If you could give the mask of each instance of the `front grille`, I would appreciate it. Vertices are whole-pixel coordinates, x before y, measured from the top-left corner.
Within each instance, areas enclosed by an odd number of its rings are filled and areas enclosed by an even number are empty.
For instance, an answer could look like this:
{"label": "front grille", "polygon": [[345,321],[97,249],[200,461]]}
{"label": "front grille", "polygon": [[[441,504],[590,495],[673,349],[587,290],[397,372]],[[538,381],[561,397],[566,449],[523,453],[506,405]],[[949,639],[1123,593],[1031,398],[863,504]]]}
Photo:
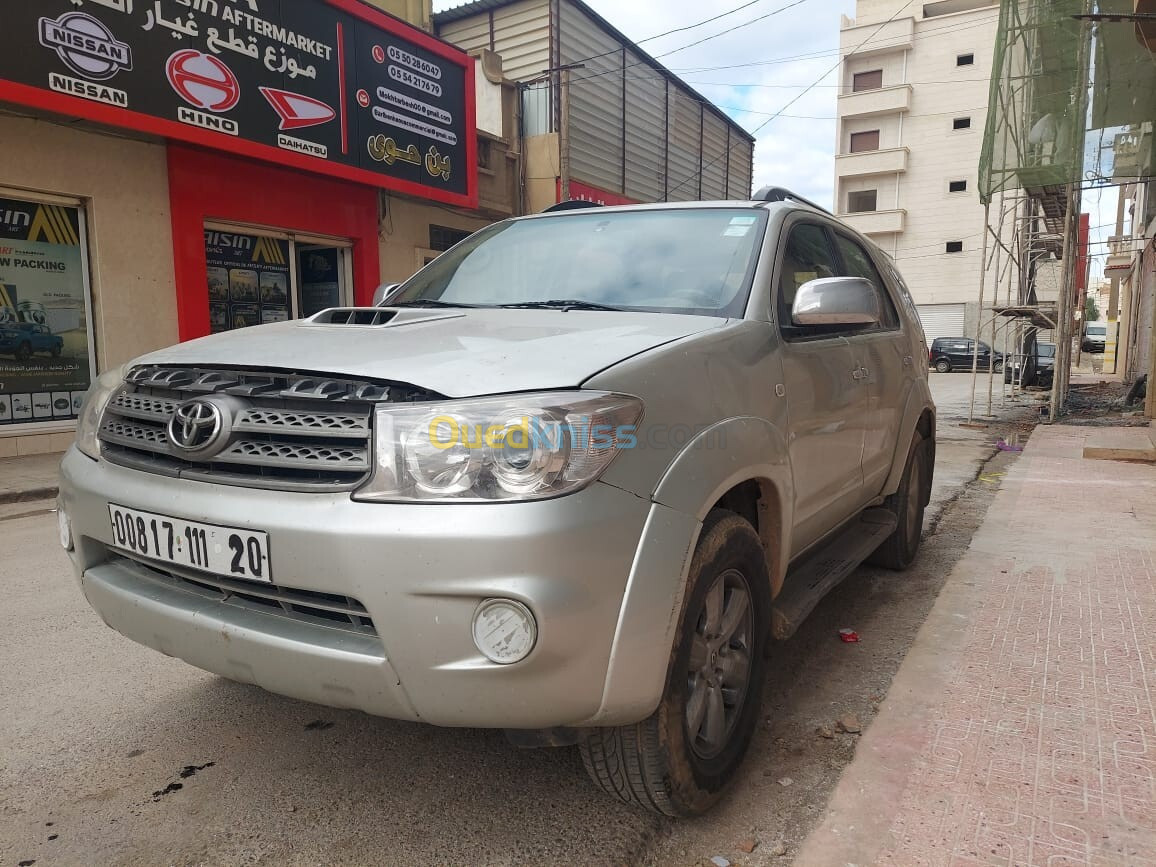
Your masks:
{"label": "front grille", "polygon": [[[411,402],[437,399],[441,396],[402,383],[364,381],[296,372],[148,366],[134,369],[106,407],[99,433],[103,454],[111,462],[162,475],[228,484],[283,490],[326,491],[356,488],[370,473],[373,406],[382,402]],[[228,435],[201,456],[175,447],[167,432],[169,422],[182,404],[198,396],[227,399]]]}
{"label": "front grille", "polygon": [[110,563],[130,567],[139,575],[222,604],[253,610],[364,635],[378,636],[377,629],[364,606],[358,600],[347,596],[228,578],[150,561],[144,561],[110,553]]}

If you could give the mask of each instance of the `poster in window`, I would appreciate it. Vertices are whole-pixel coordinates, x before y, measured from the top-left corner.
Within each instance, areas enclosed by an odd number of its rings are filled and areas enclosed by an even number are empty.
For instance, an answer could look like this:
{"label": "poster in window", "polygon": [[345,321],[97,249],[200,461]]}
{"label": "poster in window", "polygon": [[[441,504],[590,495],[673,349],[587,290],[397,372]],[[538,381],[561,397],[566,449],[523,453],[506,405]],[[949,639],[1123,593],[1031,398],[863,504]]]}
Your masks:
{"label": "poster in window", "polygon": [[0,197],[0,426],[73,420],[79,413],[74,393],[83,394],[91,382],[91,363],[87,299],[87,264],[82,242],[81,214],[78,208]]}
{"label": "poster in window", "polygon": [[290,246],[288,240],[249,234],[205,229],[205,238],[211,333],[287,319],[290,281]]}
{"label": "poster in window", "polygon": [[340,263],[339,252],[336,248],[301,249],[300,256],[301,301],[301,316],[311,316],[323,310],[341,305],[339,274]]}

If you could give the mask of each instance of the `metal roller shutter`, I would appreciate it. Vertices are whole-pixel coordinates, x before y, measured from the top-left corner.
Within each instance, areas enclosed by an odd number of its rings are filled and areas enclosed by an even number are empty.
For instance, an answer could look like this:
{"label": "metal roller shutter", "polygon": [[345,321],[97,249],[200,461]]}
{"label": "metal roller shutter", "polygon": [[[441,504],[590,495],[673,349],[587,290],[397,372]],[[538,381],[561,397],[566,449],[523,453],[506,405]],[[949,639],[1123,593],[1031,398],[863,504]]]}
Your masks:
{"label": "metal roller shutter", "polygon": [[930,305],[919,305],[918,310],[928,345],[936,338],[945,337],[965,337],[965,304],[934,304]]}

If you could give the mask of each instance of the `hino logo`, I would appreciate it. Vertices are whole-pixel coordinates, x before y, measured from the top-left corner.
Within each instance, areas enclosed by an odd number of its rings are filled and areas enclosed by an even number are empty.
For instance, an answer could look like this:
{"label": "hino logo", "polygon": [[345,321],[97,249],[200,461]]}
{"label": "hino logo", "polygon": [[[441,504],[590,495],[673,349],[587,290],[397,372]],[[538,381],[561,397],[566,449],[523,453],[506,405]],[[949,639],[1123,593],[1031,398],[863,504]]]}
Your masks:
{"label": "hino logo", "polygon": [[132,70],[132,58],[130,46],[117,40],[111,30],[102,22],[84,13],[73,12],[63,14],[58,19],[39,18],[40,42],[44,47],[55,50],[61,61],[76,74],[91,80],[100,81],[110,79],[122,70]]}
{"label": "hino logo", "polygon": [[170,442],[179,449],[188,452],[206,452],[219,444],[225,438],[221,435],[226,432],[224,415],[220,406],[210,400],[197,398],[186,402],[177,408],[168,424],[167,431]]}

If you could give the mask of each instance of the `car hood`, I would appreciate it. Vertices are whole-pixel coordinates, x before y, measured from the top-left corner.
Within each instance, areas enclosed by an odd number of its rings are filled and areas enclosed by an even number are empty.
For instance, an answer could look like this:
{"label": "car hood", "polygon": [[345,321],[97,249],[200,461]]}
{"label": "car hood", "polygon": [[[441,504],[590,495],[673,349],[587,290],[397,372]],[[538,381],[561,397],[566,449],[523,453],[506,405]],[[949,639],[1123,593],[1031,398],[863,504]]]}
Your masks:
{"label": "car hood", "polygon": [[331,324],[325,312],[317,317],[248,328],[194,340],[143,356],[135,363],[272,368],[403,382],[453,397],[461,397],[577,386],[593,375],[625,359],[670,342],[725,325],[726,319],[691,315],[598,311],[464,309],[434,310],[406,308],[380,325]]}

